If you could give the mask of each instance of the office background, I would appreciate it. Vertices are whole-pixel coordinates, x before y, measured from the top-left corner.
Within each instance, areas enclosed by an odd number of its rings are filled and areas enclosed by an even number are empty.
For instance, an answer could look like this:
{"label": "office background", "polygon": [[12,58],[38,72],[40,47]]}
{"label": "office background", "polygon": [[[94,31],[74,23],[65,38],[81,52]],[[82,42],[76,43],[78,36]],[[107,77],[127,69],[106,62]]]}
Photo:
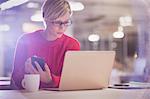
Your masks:
{"label": "office background", "polygon": [[[143,75],[143,72],[146,65],[148,65],[149,57],[149,47],[150,43],[149,39],[150,39],[149,32],[150,32],[149,28],[150,14],[150,0],[69,0],[73,11],[72,19],[73,23],[67,30],[66,34],[73,36],[78,39],[81,44],[81,50],[116,50],[116,57],[113,68],[112,75],[116,76],[125,75]],[[0,16],[0,76],[8,77],[11,75],[13,58],[15,47],[18,37],[24,33],[29,33],[34,31],[38,29],[42,29],[44,28],[41,15],[40,8],[44,0],[0,0],[0,9],[1,7]]]}

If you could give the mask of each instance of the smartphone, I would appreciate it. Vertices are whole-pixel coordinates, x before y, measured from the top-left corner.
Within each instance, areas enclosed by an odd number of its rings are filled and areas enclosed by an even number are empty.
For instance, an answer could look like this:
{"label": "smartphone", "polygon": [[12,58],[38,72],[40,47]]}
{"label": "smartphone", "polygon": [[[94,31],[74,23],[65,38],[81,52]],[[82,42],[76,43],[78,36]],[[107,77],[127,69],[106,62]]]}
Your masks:
{"label": "smartphone", "polygon": [[39,64],[43,71],[45,71],[45,67],[43,66],[45,66],[45,62],[43,58],[35,56],[33,56],[32,55],[31,60],[33,67],[37,69],[38,70],[36,66],[35,61]]}

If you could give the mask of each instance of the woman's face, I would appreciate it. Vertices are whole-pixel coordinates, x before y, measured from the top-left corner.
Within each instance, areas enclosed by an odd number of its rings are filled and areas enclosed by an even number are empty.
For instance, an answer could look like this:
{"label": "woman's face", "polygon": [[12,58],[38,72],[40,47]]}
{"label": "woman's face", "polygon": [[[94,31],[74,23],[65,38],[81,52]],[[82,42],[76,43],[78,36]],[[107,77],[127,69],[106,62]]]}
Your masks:
{"label": "woman's face", "polygon": [[68,25],[72,24],[71,23],[70,18],[70,13],[69,12],[67,13],[63,16],[58,18],[55,20],[50,20],[52,21],[46,20],[45,19],[46,25],[47,25],[46,30],[48,30],[48,35],[54,39],[60,38],[66,30]]}

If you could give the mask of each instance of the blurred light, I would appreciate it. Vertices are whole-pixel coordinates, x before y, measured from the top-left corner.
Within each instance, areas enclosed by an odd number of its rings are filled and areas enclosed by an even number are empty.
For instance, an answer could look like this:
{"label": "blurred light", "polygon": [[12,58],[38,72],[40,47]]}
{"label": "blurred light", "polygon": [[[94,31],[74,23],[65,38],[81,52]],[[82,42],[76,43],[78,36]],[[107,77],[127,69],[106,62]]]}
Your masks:
{"label": "blurred light", "polygon": [[91,34],[90,36],[89,34],[88,40],[94,42],[99,41],[100,40],[100,36],[96,34]]}
{"label": "blurred light", "polygon": [[138,58],[138,56],[136,52],[135,51],[134,58]]}
{"label": "blurred light", "polygon": [[39,8],[39,4],[37,3],[31,2],[27,4],[27,8]]}
{"label": "blurred light", "polygon": [[116,38],[123,38],[124,36],[123,27],[122,26],[118,26],[118,30],[117,31],[113,33],[113,37]]}
{"label": "blurred light", "polygon": [[31,21],[39,22],[43,21],[43,19],[41,11],[36,11],[34,15],[32,15],[30,19],[31,19]]}
{"label": "blurred light", "polygon": [[35,31],[39,29],[41,29],[43,28],[39,26],[31,23],[24,23],[22,27],[23,32],[28,33],[34,32]]}
{"label": "blurred light", "polygon": [[124,32],[120,31],[117,31],[113,33],[113,37],[116,38],[123,38],[124,36]]}
{"label": "blurred light", "polygon": [[117,47],[117,43],[116,42],[112,42],[111,45],[111,46],[113,49]]}
{"label": "blurred light", "polygon": [[72,11],[80,11],[84,9],[84,5],[80,2],[78,2],[70,1],[69,3]]}
{"label": "blurred light", "polygon": [[10,0],[8,1],[7,1],[1,4],[0,6],[0,10],[5,10],[13,7],[18,6],[25,3],[29,1],[30,0]]}
{"label": "blurred light", "polygon": [[130,16],[123,16],[125,17],[120,17],[119,20],[121,26],[132,26],[132,17]]}
{"label": "blurred light", "polygon": [[121,26],[119,26],[118,29],[118,31],[123,31],[123,27]]}
{"label": "blurred light", "polygon": [[0,31],[4,32],[5,31],[9,31],[10,30],[10,26],[6,24],[2,24],[4,25],[0,25]]}

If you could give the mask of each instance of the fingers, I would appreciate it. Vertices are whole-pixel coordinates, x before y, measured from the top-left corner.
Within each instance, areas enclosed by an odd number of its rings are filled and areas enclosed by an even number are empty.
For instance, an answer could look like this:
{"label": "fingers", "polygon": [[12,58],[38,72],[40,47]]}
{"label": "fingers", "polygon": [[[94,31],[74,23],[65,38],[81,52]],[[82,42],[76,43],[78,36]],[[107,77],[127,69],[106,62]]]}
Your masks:
{"label": "fingers", "polygon": [[44,67],[46,72],[50,72],[50,70],[47,64],[46,63]]}
{"label": "fingers", "polygon": [[32,66],[32,63],[31,66],[31,70],[34,72],[32,73],[39,74],[38,70]]}
{"label": "fingers", "polygon": [[31,73],[33,71],[29,68],[31,68],[30,64],[30,60],[28,58],[27,61],[25,63],[25,73]]}
{"label": "fingers", "polygon": [[47,80],[48,78],[48,82],[50,82],[52,80],[51,73],[51,72],[48,65],[46,63],[45,66],[45,70],[48,76]]}
{"label": "fingers", "polygon": [[45,67],[44,65],[45,71],[42,70],[42,69],[38,63],[38,62],[35,61],[35,66],[36,64],[37,69],[39,72],[40,76],[40,80],[43,82],[48,83],[52,80],[50,70],[47,64],[45,62]]}
{"label": "fingers", "polygon": [[45,67],[45,71],[41,70],[43,69],[41,68],[39,63],[35,61],[36,69],[34,66],[33,68],[32,62],[30,57],[28,60],[27,58],[27,61],[25,63],[25,71],[26,73],[35,74],[40,74],[40,80],[43,82],[48,83],[52,81],[52,79],[49,67],[45,62],[45,64],[44,69]]}
{"label": "fingers", "polygon": [[25,71],[26,73],[37,74],[39,72],[32,66],[31,59],[30,57],[28,60],[27,58],[27,61],[25,63]]}
{"label": "fingers", "polygon": [[37,69],[41,74],[43,71],[39,64],[37,64],[39,63],[35,61],[35,66],[36,64]]}

